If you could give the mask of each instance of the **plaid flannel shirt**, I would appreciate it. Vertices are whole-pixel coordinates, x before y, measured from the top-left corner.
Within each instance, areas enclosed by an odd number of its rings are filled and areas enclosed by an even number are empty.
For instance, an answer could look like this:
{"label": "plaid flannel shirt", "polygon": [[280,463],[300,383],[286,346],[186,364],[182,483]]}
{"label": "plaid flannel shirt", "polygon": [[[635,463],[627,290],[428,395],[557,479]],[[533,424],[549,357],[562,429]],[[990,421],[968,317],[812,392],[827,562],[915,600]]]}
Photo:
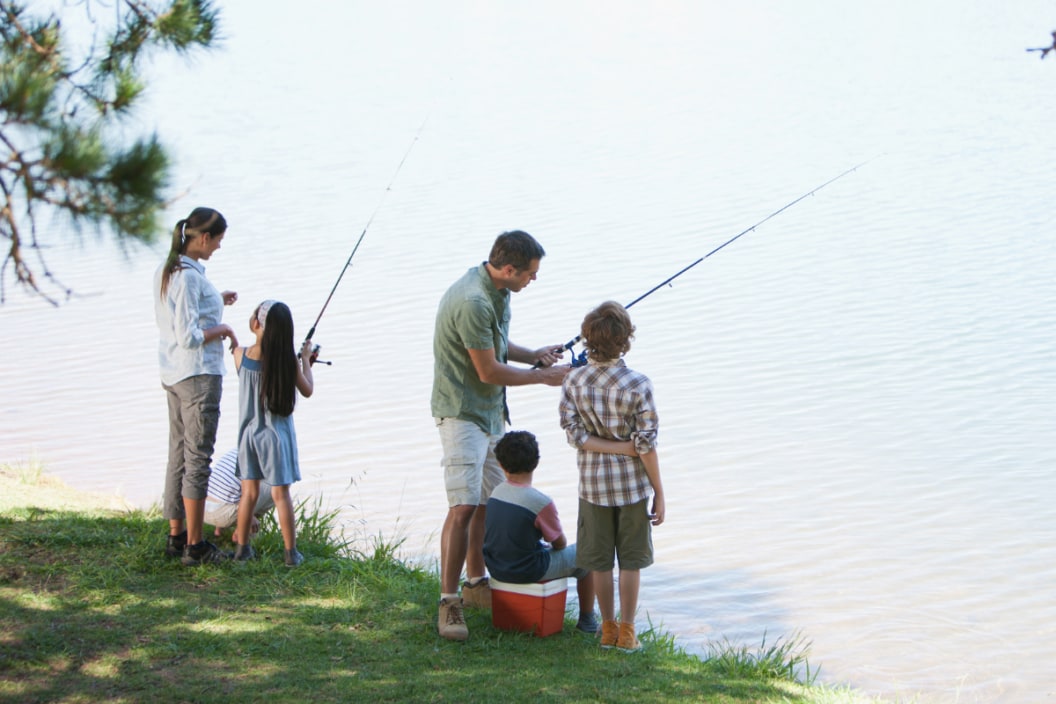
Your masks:
{"label": "plaid flannel shirt", "polygon": [[645,454],[656,448],[658,423],[651,382],[646,376],[627,367],[621,359],[608,362],[590,361],[588,365],[571,370],[564,380],[560,405],[560,420],[570,445],[576,448],[579,471],[579,496],[592,504],[604,506],[620,506],[631,505],[649,497],[652,492],[650,482],[639,457],[585,451],[582,447],[590,436],[622,441],[633,440],[638,454]]}

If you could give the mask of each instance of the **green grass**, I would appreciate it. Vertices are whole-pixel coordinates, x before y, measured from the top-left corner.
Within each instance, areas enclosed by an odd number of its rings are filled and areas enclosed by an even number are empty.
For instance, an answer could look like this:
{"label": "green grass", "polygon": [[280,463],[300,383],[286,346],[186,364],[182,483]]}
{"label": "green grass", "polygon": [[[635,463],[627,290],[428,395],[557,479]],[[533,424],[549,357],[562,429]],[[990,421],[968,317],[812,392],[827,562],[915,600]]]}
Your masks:
{"label": "green grass", "polygon": [[[562,633],[543,639],[493,629],[487,612],[467,611],[470,638],[466,643],[448,642],[436,636],[437,575],[396,560],[399,548],[378,538],[355,540],[331,537],[335,515],[321,512],[318,505],[299,507],[300,548],[307,558],[303,566],[290,570],[282,564],[281,536],[273,522],[265,521],[256,543],[259,561],[187,568],[163,555],[166,522],[154,513],[34,505],[33,479],[7,472],[0,489],[10,496],[0,510],[0,702],[336,702],[340,701],[503,702],[862,702],[849,691],[800,684],[811,679],[800,640],[762,647],[755,651],[724,643],[703,659],[685,653],[670,636],[653,627],[640,634],[646,650],[633,655],[600,650],[593,638],[573,630],[571,618]],[[14,486],[21,500],[11,501]]]}

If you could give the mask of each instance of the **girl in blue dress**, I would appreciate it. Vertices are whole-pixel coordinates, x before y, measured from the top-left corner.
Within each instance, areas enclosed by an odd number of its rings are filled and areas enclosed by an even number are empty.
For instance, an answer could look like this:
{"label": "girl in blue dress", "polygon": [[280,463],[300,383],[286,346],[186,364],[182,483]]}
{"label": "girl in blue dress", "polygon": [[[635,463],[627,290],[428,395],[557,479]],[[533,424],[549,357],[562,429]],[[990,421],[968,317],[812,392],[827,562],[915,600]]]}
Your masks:
{"label": "girl in blue dress", "polygon": [[303,555],[297,550],[295,516],[289,489],[292,483],[300,480],[295,429],[292,416],[298,392],[306,398],[312,395],[314,387],[311,365],[314,360],[309,339],[304,342],[299,357],[295,350],[293,318],[289,308],[281,302],[266,300],[256,308],[249,321],[250,331],[257,337],[254,345],[234,349],[234,358],[240,383],[239,404],[238,473],[243,487],[234,537],[237,547],[234,557],[241,560],[253,559],[255,555],[249,543],[253,511],[258,499],[261,479],[270,483],[284,544],[286,566],[295,567],[303,562]]}

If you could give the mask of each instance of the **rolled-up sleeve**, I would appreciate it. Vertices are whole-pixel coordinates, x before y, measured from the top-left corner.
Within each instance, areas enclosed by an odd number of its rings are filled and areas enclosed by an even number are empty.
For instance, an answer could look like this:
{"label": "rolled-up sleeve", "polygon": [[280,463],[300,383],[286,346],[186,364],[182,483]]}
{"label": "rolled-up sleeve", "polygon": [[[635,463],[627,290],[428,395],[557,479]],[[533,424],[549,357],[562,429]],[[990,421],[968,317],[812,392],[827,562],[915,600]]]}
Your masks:
{"label": "rolled-up sleeve", "polygon": [[[172,273],[166,293],[155,299],[155,311],[159,332],[159,363],[163,383],[170,385],[188,377],[203,374],[224,375],[224,346],[218,338],[206,344],[205,330],[221,323],[224,305],[222,296],[205,277],[200,264],[184,257],[183,267]],[[164,271],[162,266],[155,275],[155,291],[159,290]]]}
{"label": "rolled-up sleeve", "polygon": [[564,385],[559,406],[560,424],[565,431],[567,440],[570,446],[580,449],[590,436],[582,423],[575,404],[572,398],[568,385]]}
{"label": "rolled-up sleeve", "polygon": [[195,275],[173,277],[172,285],[172,298],[174,302],[173,319],[173,327],[176,343],[183,348],[192,349],[200,347],[204,344],[205,336],[200,324],[201,314],[199,307],[201,296],[201,280]]}
{"label": "rolled-up sleeve", "polygon": [[455,330],[463,347],[467,349],[481,350],[492,349],[495,345],[495,337],[494,330],[496,326],[494,311],[487,302],[479,298],[469,298],[457,310],[454,316]]}
{"label": "rolled-up sleeve", "polygon": [[634,415],[635,419],[635,429],[631,434],[631,439],[634,444],[636,452],[640,455],[649,453],[656,448],[658,431],[658,419],[651,382],[643,386]]}

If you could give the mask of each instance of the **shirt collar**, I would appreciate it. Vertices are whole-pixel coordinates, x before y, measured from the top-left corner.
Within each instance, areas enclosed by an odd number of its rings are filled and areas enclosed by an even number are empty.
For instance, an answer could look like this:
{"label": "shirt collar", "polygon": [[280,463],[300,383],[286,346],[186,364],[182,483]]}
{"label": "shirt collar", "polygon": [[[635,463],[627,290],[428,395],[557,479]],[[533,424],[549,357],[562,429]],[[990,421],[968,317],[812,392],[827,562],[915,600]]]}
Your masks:
{"label": "shirt collar", "polygon": [[185,255],[180,255],[181,266],[193,268],[199,272],[199,273],[204,275],[205,271],[205,267],[199,261]]}
{"label": "shirt collar", "polygon": [[498,300],[506,299],[510,294],[509,289],[497,289],[487,269],[487,261],[483,261],[478,268],[478,273],[485,289],[490,293],[492,297]]}

